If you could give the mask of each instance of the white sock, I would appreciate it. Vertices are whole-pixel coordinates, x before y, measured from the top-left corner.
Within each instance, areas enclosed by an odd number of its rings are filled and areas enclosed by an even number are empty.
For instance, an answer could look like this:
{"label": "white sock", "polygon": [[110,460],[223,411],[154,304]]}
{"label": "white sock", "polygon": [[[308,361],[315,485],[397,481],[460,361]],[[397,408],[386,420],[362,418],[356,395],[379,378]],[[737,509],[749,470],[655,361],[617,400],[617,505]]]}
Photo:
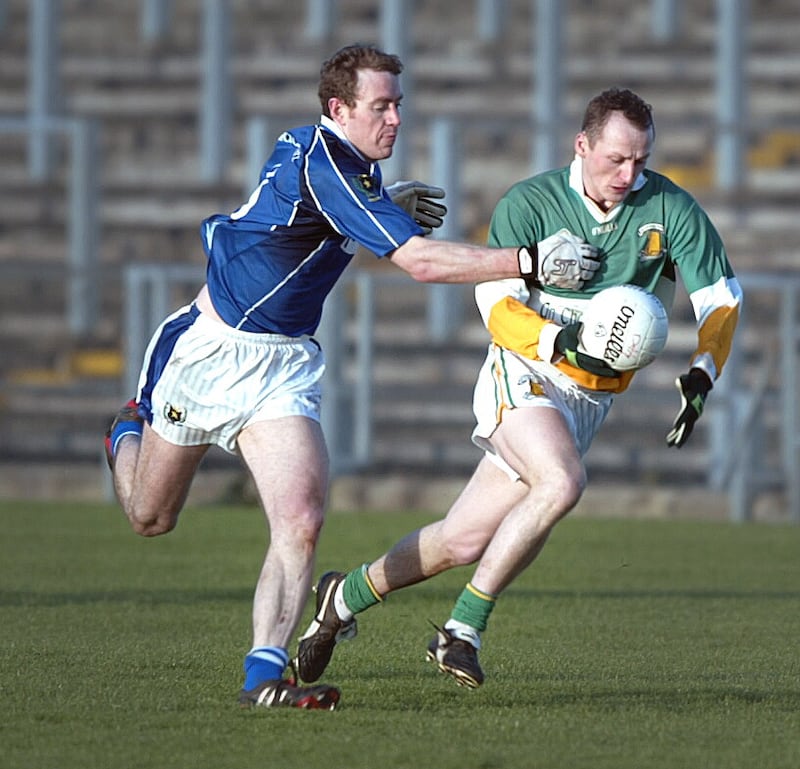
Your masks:
{"label": "white sock", "polygon": [[481,641],[479,633],[476,629],[469,625],[451,618],[445,624],[444,628],[450,632],[455,637],[469,643],[478,651],[481,647]]}
{"label": "white sock", "polygon": [[343,593],[344,583],[343,579],[336,588],[334,596],[334,607],[338,616],[342,622],[347,623],[353,620],[354,614],[349,608],[345,602]]}

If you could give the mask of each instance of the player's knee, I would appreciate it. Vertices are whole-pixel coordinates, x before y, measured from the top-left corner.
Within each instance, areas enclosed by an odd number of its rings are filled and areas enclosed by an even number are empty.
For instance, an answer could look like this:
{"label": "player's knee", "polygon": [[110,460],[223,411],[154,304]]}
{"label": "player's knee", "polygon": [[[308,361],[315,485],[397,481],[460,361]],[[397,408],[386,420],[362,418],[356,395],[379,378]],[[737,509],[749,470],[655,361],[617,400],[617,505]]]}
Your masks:
{"label": "player's knee", "polygon": [[586,487],[587,480],[585,471],[582,466],[578,467],[569,467],[559,466],[549,469],[545,479],[541,484],[532,489],[532,493],[541,499],[545,498],[548,503],[546,507],[551,510],[554,523],[569,512],[579,501]]}
{"label": "player's knee", "polygon": [[144,537],[153,537],[165,534],[173,530],[177,524],[177,513],[162,510],[156,511],[149,511],[134,507],[127,507],[125,511],[133,531],[137,534]]}
{"label": "player's knee", "polygon": [[314,509],[306,512],[300,516],[297,522],[297,532],[299,537],[303,540],[308,542],[312,545],[316,545],[319,537],[323,522],[323,516],[319,510]]}
{"label": "player's knee", "polygon": [[294,509],[289,516],[282,516],[279,521],[273,520],[272,525],[272,536],[273,540],[280,538],[292,541],[295,547],[311,550],[315,548],[319,538],[324,518],[322,509],[315,506],[308,506]]}
{"label": "player's knee", "polygon": [[153,537],[162,535],[168,533],[174,529],[176,525],[176,521],[171,519],[167,520],[158,519],[145,521],[132,519],[131,524],[133,531],[137,534],[144,537]]}

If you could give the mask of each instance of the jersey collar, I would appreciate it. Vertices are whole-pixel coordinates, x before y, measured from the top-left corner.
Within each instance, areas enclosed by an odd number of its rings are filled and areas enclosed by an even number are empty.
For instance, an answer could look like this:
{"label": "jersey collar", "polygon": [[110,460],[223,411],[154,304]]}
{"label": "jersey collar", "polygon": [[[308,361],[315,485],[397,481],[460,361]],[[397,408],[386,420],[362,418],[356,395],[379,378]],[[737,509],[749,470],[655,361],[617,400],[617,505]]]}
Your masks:
{"label": "jersey collar", "polygon": [[337,123],[331,118],[323,114],[320,118],[320,126],[337,136],[345,145],[363,161],[369,163],[371,162],[349,141]]}

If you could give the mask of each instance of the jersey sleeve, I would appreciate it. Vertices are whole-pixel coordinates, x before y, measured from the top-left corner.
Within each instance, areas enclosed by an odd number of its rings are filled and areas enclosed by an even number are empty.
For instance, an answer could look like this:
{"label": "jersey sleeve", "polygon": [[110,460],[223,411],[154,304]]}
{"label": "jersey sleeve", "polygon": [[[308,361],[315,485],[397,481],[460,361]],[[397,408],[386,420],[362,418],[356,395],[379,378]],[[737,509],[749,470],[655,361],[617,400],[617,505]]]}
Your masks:
{"label": "jersey sleeve", "polygon": [[532,359],[539,359],[539,337],[543,328],[554,325],[543,318],[526,304],[529,297],[529,289],[522,278],[486,282],[477,284],[475,291],[476,304],[493,341],[497,344]]}
{"label": "jersey sleeve", "polygon": [[393,203],[383,189],[379,166],[358,159],[336,139],[327,139],[321,130],[317,139],[306,157],[304,172],[304,181],[310,197],[317,209],[337,232],[352,239],[379,256],[387,256],[413,236],[424,235],[424,231],[409,214]]}
{"label": "jersey sleeve", "polygon": [[[483,282],[476,286],[475,295],[477,306],[494,343],[525,357],[551,363],[582,387],[610,392],[623,392],[629,385],[634,372],[624,372],[618,377],[602,377],[573,366],[554,352],[555,337],[562,326],[545,318],[529,306],[531,291],[523,278]],[[495,247],[519,246],[536,242],[550,234],[532,206],[521,211],[508,195],[499,201],[491,220],[488,241],[489,245]]]}
{"label": "jersey sleeve", "polygon": [[672,258],[678,269],[692,305],[697,323],[698,342],[689,362],[690,367],[701,367],[714,381],[718,378],[729,355],[738,321],[743,294],[741,287],[733,272],[720,237],[706,214],[694,200],[690,198],[689,211],[683,211],[681,220],[684,226],[674,228],[678,235],[671,245]]}
{"label": "jersey sleeve", "polygon": [[[476,302],[483,321],[490,333],[492,340],[497,344],[532,359],[538,359],[538,345],[540,333],[546,325],[552,325],[527,305],[530,298],[530,291],[523,277],[479,283],[475,290]],[[488,243],[491,247],[503,247],[518,246],[535,242],[534,223],[528,214],[522,215],[516,211],[512,203],[506,195],[498,203],[493,213],[489,228]]]}
{"label": "jersey sleeve", "polygon": [[[558,328],[554,323],[545,319],[530,306],[531,295],[529,286],[523,278],[514,278],[483,283],[476,286],[475,295],[479,311],[494,343],[528,358],[550,362],[553,356],[553,344]],[[525,205],[525,211],[519,210],[518,196],[506,194],[498,203],[493,213],[489,228],[488,243],[491,247],[510,247],[526,245],[541,239],[540,231],[543,226],[536,214],[534,207]]]}

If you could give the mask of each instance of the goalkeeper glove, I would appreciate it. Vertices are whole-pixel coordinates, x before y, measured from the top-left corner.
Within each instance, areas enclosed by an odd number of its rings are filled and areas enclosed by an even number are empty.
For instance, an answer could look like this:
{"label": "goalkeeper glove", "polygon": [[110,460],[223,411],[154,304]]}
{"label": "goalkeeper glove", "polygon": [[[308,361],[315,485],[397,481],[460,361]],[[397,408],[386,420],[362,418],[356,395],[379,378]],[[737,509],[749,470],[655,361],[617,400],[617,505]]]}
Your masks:
{"label": "goalkeeper glove", "polygon": [[447,208],[443,205],[435,202],[432,198],[441,199],[445,197],[445,190],[439,187],[432,187],[418,181],[399,181],[386,187],[386,191],[393,203],[402,208],[423,228],[425,236],[431,234],[433,228],[441,227]]}
{"label": "goalkeeper glove", "polygon": [[580,346],[579,336],[583,323],[575,322],[564,327],[560,330],[555,338],[554,345],[555,349],[565,357],[570,364],[598,376],[607,377],[619,377],[619,373],[612,368],[602,359],[591,356],[579,350]]}
{"label": "goalkeeper glove", "polygon": [[691,434],[695,423],[703,412],[704,405],[708,392],[713,388],[713,383],[705,371],[699,368],[691,368],[689,372],[678,377],[675,382],[681,396],[681,408],[675,419],[671,430],[666,437],[666,441],[669,446],[682,447]]}
{"label": "goalkeeper glove", "polygon": [[599,248],[586,242],[566,229],[562,230],[531,246],[518,249],[518,258],[521,276],[533,279],[541,286],[572,290],[580,290],[594,275],[600,266]]}

